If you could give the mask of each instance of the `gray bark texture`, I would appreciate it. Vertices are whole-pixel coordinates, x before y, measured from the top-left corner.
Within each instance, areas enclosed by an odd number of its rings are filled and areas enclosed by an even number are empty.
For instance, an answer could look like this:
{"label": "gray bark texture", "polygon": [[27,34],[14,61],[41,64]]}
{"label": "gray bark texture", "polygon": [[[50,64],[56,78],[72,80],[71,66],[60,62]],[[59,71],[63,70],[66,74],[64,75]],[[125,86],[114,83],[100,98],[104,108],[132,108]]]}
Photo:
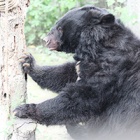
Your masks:
{"label": "gray bark texture", "polygon": [[[24,32],[24,24],[26,15],[26,11],[29,4],[29,0],[0,0],[0,127],[0,132],[4,132],[3,131],[8,128],[5,126],[7,122],[13,121],[12,117],[12,112],[14,108],[22,103],[25,103],[26,99],[26,85],[25,74],[23,74],[18,59],[25,51],[26,53],[26,46]],[[35,135],[34,137],[36,125],[33,121],[29,120],[20,120],[16,119],[12,129],[11,132],[12,132],[10,137],[8,138],[6,134],[4,133],[0,133],[0,140],[35,140]]]}

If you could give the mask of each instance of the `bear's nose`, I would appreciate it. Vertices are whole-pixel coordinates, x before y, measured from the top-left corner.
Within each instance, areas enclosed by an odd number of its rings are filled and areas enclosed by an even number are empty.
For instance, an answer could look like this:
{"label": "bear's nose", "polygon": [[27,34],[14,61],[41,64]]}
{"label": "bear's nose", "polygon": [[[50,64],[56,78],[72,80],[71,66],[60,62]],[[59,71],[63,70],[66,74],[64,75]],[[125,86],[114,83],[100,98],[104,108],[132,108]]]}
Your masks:
{"label": "bear's nose", "polygon": [[49,45],[51,43],[51,39],[47,38],[49,37],[44,37],[46,38],[43,38],[44,43],[47,45]]}

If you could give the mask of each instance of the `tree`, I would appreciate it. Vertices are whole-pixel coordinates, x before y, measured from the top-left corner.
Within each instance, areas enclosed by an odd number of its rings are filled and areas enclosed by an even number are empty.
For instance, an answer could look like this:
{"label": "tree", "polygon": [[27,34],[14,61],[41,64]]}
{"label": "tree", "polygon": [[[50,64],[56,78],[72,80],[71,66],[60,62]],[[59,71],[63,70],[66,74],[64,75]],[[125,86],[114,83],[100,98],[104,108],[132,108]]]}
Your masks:
{"label": "tree", "polygon": [[[19,65],[18,59],[21,55],[22,53],[26,51],[25,43],[24,28],[24,24],[26,13],[27,8],[29,4],[29,0],[1,0],[0,3],[0,94],[0,114],[2,114],[0,117],[0,124],[4,124],[12,120],[11,117],[12,112],[15,107],[20,104],[26,101],[26,77],[27,76],[22,73],[20,63]],[[10,139],[14,140],[18,139],[23,140],[29,139],[27,140],[35,139],[34,136],[31,136],[31,131],[33,135],[36,126],[29,127],[27,122],[18,120],[17,122],[16,120],[14,127],[13,136],[11,135],[10,134],[11,138],[5,138],[5,134],[0,136],[0,139]],[[28,130],[25,129],[26,125],[28,129]],[[0,125],[2,126],[0,127],[5,126],[6,125]],[[22,136],[21,135],[22,131],[23,133]],[[23,128],[24,128],[24,132],[23,132]]]}

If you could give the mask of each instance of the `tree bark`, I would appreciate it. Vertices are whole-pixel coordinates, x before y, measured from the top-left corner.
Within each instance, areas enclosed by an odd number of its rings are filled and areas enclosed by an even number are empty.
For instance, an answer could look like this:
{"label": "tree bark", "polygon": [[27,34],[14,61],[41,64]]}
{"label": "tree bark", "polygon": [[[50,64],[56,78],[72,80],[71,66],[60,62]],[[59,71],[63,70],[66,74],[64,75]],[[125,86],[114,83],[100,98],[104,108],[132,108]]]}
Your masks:
{"label": "tree bark", "polygon": [[[22,53],[26,51],[26,46],[24,32],[24,24],[26,15],[26,11],[29,4],[29,0],[0,0],[0,115],[0,124],[2,124],[0,130],[0,132],[6,129],[5,123],[12,121],[11,116],[13,109],[18,105],[22,103],[25,103],[26,99],[26,78],[25,74],[22,73],[21,67],[18,61],[18,59],[22,54]],[[22,121],[16,120],[16,122],[14,126],[14,131],[12,130],[14,132],[12,140],[33,140],[35,139],[34,134],[36,126],[33,122],[32,128],[30,124],[33,121]],[[0,139],[3,140],[7,139],[11,139],[12,138],[7,138],[7,134],[5,137],[5,133],[1,133],[0,135]],[[23,133],[21,137],[21,135],[22,131]]]}

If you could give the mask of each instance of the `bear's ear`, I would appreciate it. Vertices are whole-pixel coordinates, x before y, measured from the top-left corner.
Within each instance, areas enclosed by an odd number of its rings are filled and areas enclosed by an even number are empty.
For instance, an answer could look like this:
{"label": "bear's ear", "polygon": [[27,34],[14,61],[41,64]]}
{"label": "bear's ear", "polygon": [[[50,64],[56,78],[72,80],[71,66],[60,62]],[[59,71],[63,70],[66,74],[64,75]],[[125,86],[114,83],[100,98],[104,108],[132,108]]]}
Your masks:
{"label": "bear's ear", "polygon": [[107,15],[103,15],[100,20],[100,23],[105,24],[111,24],[115,22],[115,18],[114,15],[110,14],[105,14]]}

